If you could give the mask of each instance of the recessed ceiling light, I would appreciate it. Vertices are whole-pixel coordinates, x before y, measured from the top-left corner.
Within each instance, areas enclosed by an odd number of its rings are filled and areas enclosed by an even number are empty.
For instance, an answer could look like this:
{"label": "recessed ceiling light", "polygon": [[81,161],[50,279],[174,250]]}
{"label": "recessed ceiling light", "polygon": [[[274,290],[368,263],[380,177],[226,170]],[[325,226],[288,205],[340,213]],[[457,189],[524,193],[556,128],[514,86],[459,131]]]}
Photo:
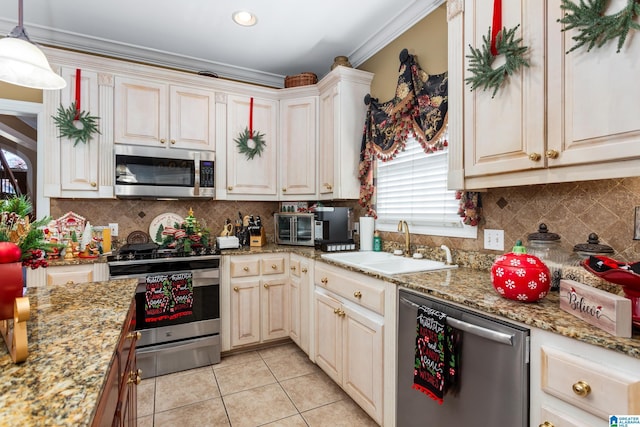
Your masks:
{"label": "recessed ceiling light", "polygon": [[232,14],[233,21],[239,25],[244,26],[254,26],[257,22],[257,17],[253,13],[246,11],[237,11]]}

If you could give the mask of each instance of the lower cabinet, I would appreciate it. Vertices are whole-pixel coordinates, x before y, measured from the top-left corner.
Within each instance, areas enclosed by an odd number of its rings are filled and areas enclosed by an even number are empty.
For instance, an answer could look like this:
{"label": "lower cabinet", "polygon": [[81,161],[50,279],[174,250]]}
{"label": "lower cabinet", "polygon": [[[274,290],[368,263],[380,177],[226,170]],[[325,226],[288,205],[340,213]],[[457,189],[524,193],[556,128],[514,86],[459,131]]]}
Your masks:
{"label": "lower cabinet", "polygon": [[[340,273],[339,269],[316,264],[314,276],[315,287],[314,296],[315,326],[314,335],[314,358],[316,363],[330,377],[361,407],[379,424],[383,424],[384,354],[384,309],[383,298],[385,287],[383,283],[366,277],[348,272]],[[378,313],[369,309],[357,302],[359,300],[381,302]],[[328,289],[337,289],[335,293]]]}
{"label": "lower cabinet", "polygon": [[308,356],[310,353],[310,313],[313,282],[313,260],[294,254],[290,254],[290,279],[289,283],[290,289],[290,329],[289,336]]}
{"label": "lower cabinet", "polygon": [[531,332],[531,373],[530,425],[549,427],[594,427],[608,425],[609,415],[621,415],[640,414],[640,360],[625,355],[534,328]]}
{"label": "lower cabinet", "polygon": [[52,285],[82,283],[104,281],[109,280],[108,264],[96,262],[84,264],[68,265],[50,266],[45,268],[31,269],[26,269],[26,287],[48,286]]}
{"label": "lower cabinet", "polygon": [[111,361],[110,368],[97,407],[92,426],[135,426],[137,415],[137,392],[136,387],[141,381],[141,372],[137,369],[135,352],[138,335],[135,331],[135,316],[136,306],[135,299],[133,299],[115,352]]}
{"label": "lower cabinet", "polygon": [[228,306],[221,309],[229,311],[229,325],[223,324],[222,331],[229,330],[228,339],[223,335],[223,351],[288,337],[290,320],[289,283],[287,267],[288,263],[288,254],[277,253],[260,255],[232,256],[223,258],[224,274],[230,290],[221,292],[223,304],[225,299],[224,295],[228,293]]}

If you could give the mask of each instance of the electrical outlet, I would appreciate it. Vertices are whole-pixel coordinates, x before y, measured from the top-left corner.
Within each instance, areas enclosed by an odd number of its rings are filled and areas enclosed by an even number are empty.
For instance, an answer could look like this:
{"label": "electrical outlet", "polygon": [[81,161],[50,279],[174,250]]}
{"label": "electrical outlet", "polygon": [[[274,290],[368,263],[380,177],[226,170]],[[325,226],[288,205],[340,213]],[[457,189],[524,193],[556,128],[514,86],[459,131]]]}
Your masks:
{"label": "electrical outlet", "polygon": [[504,230],[484,229],[484,248],[486,249],[493,250],[504,251]]}
{"label": "electrical outlet", "polygon": [[112,237],[114,237],[118,236],[118,223],[109,223],[110,232]]}

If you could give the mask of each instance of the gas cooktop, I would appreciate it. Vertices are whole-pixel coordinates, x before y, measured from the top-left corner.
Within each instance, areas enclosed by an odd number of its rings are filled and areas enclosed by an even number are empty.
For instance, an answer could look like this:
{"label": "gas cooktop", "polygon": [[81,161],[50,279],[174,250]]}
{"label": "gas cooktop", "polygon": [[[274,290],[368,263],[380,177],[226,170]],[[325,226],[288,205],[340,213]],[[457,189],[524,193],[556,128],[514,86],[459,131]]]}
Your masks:
{"label": "gas cooktop", "polygon": [[107,256],[107,260],[109,264],[127,262],[153,262],[154,260],[179,259],[199,259],[215,257],[220,255],[220,250],[215,247],[204,247],[195,249],[191,251],[180,251],[173,249],[161,249],[156,245],[152,246],[145,244],[138,247],[135,245],[125,245],[114,255]]}

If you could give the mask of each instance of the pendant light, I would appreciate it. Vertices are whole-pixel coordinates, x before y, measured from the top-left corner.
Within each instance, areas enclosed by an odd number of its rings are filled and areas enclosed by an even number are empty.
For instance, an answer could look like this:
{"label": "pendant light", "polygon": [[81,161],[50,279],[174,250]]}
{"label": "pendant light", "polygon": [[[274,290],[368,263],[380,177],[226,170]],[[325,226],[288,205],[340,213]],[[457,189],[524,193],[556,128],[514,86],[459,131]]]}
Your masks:
{"label": "pendant light", "polygon": [[19,8],[19,16],[18,25],[5,37],[0,40],[0,81],[4,81],[15,85],[38,89],[56,90],[66,87],[66,81],[59,75],[53,72],[44,54],[29,38],[23,25],[23,0],[18,0]]}

